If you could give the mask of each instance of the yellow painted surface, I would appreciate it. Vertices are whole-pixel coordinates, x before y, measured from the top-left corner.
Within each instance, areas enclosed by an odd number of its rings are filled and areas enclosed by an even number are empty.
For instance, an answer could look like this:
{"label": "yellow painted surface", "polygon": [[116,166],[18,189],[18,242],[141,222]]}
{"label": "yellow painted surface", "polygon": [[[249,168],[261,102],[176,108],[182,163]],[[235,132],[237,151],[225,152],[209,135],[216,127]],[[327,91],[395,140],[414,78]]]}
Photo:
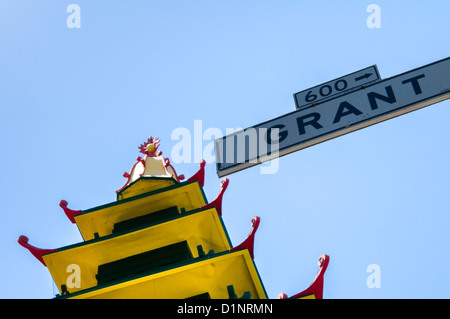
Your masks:
{"label": "yellow painted surface", "polygon": [[241,297],[246,291],[250,291],[252,299],[266,299],[267,296],[255,266],[247,249],[244,249],[195,262],[179,267],[108,286],[77,295],[67,297],[71,298],[122,299],[182,299],[208,292],[212,299],[229,299],[227,285],[233,285],[237,296]]}
{"label": "yellow painted surface", "polygon": [[121,200],[142,194],[175,185],[177,183],[175,179],[171,178],[159,179],[149,179],[141,178],[135,181],[129,185],[117,195],[117,200]]}
{"label": "yellow painted surface", "polygon": [[116,236],[112,236],[103,240],[97,240],[76,245],[42,256],[59,290],[62,284],[66,284],[67,278],[72,274],[67,272],[68,265],[79,265],[81,288],[68,288],[69,292],[74,292],[97,286],[97,280],[95,276],[98,271],[98,266],[104,264],[186,240],[194,258],[198,256],[197,245],[202,245],[204,251],[214,250],[216,254],[231,249],[228,237],[215,208],[205,210],[184,216],[147,228]]}
{"label": "yellow painted surface", "polygon": [[111,203],[88,210],[79,215],[75,215],[75,220],[83,238],[86,242],[95,238],[94,233],[97,233],[101,237],[111,234],[115,223],[123,221],[148,214],[174,206],[178,206],[179,212],[182,207],[187,211],[198,209],[207,204],[203,192],[197,181],[190,183],[185,183],[170,187],[160,192],[153,192],[140,195],[130,199]]}
{"label": "yellow painted surface", "polygon": [[175,174],[172,170],[168,171],[165,167],[165,160],[162,156],[154,157],[145,156],[145,166],[140,162],[138,162],[132,171],[130,180],[127,186],[122,191],[118,193],[118,200],[122,200],[128,198],[141,194],[173,185],[178,183]]}

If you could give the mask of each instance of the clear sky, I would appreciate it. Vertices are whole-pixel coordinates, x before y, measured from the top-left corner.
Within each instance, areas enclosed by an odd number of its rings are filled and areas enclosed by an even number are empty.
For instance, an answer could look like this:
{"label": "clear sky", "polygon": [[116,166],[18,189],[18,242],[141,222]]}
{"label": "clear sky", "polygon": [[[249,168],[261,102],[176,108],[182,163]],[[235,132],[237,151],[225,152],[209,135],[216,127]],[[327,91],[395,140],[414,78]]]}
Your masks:
{"label": "clear sky", "polygon": [[[194,137],[194,121],[201,121],[200,134],[207,129],[245,128],[295,110],[293,93],[375,64],[383,79],[447,57],[450,53],[450,2],[446,1],[234,1],[62,1],[0,0],[0,134],[2,178],[0,209],[0,241],[3,258],[0,264],[0,298],[53,298],[57,292],[49,272],[26,250],[16,243],[21,234],[28,236],[31,244],[41,248],[59,248],[82,241],[79,231],[66,217],[58,205],[61,199],[67,200],[71,209],[86,209],[115,201],[115,192],[125,181],[121,174],[130,169],[139,154],[138,146],[151,135],[161,139],[160,149],[167,158],[178,141],[171,139],[173,130],[183,127],[192,133],[192,163],[173,163],[178,172],[190,176],[198,170],[194,158],[213,140]],[[254,215],[262,217],[255,241],[255,263],[270,299],[282,292],[292,295],[304,290],[317,274],[317,258],[324,252],[331,257],[325,277],[324,298],[450,298],[449,249],[450,172],[449,168],[450,104],[448,100],[283,157],[276,174],[264,175],[255,167],[228,176],[230,183],[224,197],[223,219],[233,245],[241,244],[250,230],[250,221]],[[206,165],[205,195],[213,200],[221,185],[213,162]],[[381,8],[381,28],[369,28],[366,21],[370,14],[365,10],[372,2]],[[81,9],[80,28],[68,28],[66,7],[73,3]],[[379,265],[380,288],[371,288],[367,285],[368,265]]]}

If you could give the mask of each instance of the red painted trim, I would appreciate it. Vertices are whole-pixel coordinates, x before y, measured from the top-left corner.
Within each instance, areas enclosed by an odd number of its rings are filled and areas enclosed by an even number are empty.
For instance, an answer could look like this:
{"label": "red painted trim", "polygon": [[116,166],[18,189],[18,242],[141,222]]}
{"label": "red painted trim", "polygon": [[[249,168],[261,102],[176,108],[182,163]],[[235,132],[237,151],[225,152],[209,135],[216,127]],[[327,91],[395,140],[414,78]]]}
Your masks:
{"label": "red painted trim", "polygon": [[144,172],[145,170],[145,159],[144,161],[141,157],[137,157],[137,161],[132,167],[130,171],[130,173],[125,172],[123,175],[127,180],[125,184],[119,189],[115,192],[118,193],[119,193],[124,189],[125,189],[128,184],[130,183],[131,177],[132,174],[137,164],[140,162],[144,165]]}
{"label": "red painted trim", "polygon": [[67,207],[68,206],[68,202],[64,200],[61,200],[59,204],[59,205],[64,211],[66,215],[72,223],[76,223],[75,219],[73,218],[77,215],[81,214],[82,212],[82,210],[72,210]]}
{"label": "red painted trim", "polygon": [[297,299],[304,296],[308,295],[313,294],[315,295],[316,299],[323,299],[323,297],[324,275],[329,263],[330,258],[327,254],[322,254],[319,258],[318,262],[319,270],[314,280],[310,286],[305,290],[297,294],[290,297],[292,299]]}
{"label": "red painted trim", "polygon": [[251,222],[252,228],[247,238],[239,245],[229,250],[231,252],[242,249],[247,248],[249,251],[251,258],[254,259],[254,237],[259,226],[260,222],[260,217],[256,216],[254,216]]}
{"label": "red painted trim", "polygon": [[222,216],[222,203],[223,195],[228,186],[229,182],[230,181],[226,178],[224,178],[221,182],[221,189],[219,193],[215,199],[210,203],[202,207],[201,209],[205,209],[213,207],[216,207],[219,216]]}
{"label": "red painted trim", "polygon": [[49,253],[55,252],[57,250],[55,249],[41,249],[33,246],[28,243],[29,239],[25,236],[23,235],[19,237],[18,242],[19,244],[30,251],[45,267],[46,265],[42,257],[42,255]]}
{"label": "red painted trim", "polygon": [[194,175],[187,180],[188,182],[197,181],[198,181],[200,186],[202,187],[204,186],[205,172],[205,164],[206,164],[205,160],[203,160],[199,163],[200,169]]}
{"label": "red painted trim", "polygon": [[[180,181],[185,179],[185,176],[183,175],[177,175],[175,168],[170,164],[170,160],[168,158],[164,158],[164,168],[166,172],[167,175],[171,175],[173,177],[178,181],[176,182],[180,182]],[[167,167],[168,167],[170,166],[173,171],[175,175],[176,176],[174,176],[167,171]]]}

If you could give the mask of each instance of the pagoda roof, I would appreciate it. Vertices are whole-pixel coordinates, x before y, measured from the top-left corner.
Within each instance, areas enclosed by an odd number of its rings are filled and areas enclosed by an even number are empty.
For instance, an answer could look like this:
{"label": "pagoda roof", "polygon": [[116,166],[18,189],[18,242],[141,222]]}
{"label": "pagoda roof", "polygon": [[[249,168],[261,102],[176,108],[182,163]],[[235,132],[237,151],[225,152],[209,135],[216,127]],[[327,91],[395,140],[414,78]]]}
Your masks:
{"label": "pagoda roof", "polygon": [[151,299],[183,299],[201,295],[207,295],[212,299],[239,299],[243,298],[262,299],[267,299],[267,295],[264,287],[254,262],[247,248],[235,251],[228,251],[208,256],[196,258],[182,263],[174,264],[162,271],[152,271],[132,278],[128,278],[66,295],[59,298],[106,299],[110,298],[117,299],[136,299],[140,298]]}
{"label": "pagoda roof", "polygon": [[[266,299],[267,295],[254,262],[254,238],[261,219],[255,215],[251,222],[252,228],[248,236],[240,245],[233,247],[222,219],[222,199],[229,182],[227,178],[221,180],[221,191],[209,204],[203,190],[205,161],[200,162],[200,170],[184,183],[184,175],[177,175],[169,160],[162,157],[158,150],[159,140],[151,137],[139,147],[145,158],[138,157],[130,172],[123,175],[128,180],[123,187],[116,192],[118,200],[86,210],[71,210],[63,199],[60,204],[68,218],[77,226],[85,242],[54,249],[41,249],[29,244],[27,236],[19,236],[18,243],[30,251],[43,265],[47,266],[61,294],[56,298],[139,298],[176,299],[180,298],[245,299]],[[324,275],[329,263],[329,256],[322,254],[318,262],[319,270],[314,280],[308,288],[290,297],[282,292],[277,299],[288,299],[323,298]],[[79,267],[78,278],[79,285],[68,287],[68,273],[71,266]]]}
{"label": "pagoda roof", "polygon": [[120,222],[162,210],[174,206],[178,207],[180,213],[183,211],[189,211],[201,208],[207,204],[207,200],[203,190],[196,180],[191,182],[185,182],[128,198],[118,201],[113,202],[89,209],[80,211],[73,217],[84,240],[89,240],[94,239],[97,235],[100,237],[110,235],[113,231],[114,225]]}
{"label": "pagoda roof", "polygon": [[203,251],[212,251],[217,252],[228,251],[232,246],[222,220],[214,207],[206,210],[198,210],[180,215],[152,226],[145,225],[138,229],[133,229],[126,233],[114,234],[85,242],[63,247],[43,255],[43,259],[58,287],[67,282],[67,266],[74,263],[80,267],[81,279],[81,287],[70,289],[71,292],[90,288],[97,285],[96,276],[98,272],[99,266],[129,257],[184,241],[186,241],[193,259],[199,257],[198,245],[201,245]]}

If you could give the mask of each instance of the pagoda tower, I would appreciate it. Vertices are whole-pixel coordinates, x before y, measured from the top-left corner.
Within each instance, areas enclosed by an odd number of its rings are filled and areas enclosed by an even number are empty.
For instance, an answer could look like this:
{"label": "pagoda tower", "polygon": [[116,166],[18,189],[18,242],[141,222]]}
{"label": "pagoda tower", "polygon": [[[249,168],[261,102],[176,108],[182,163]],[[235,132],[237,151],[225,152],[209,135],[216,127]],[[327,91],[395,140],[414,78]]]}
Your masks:
{"label": "pagoda tower", "polygon": [[[49,271],[59,291],[55,299],[127,299],[268,299],[267,295],[253,258],[254,239],[261,219],[256,216],[251,220],[251,230],[248,236],[240,245],[233,247],[222,219],[222,200],[229,183],[227,177],[221,181],[221,189],[214,201],[208,202],[204,193],[205,160],[201,162],[198,172],[184,182],[184,175],[178,175],[168,159],[158,150],[160,140],[151,137],[138,148],[144,157],[139,156],[129,172],[123,175],[127,180],[124,186],[116,191],[117,200],[100,206],[84,210],[71,210],[63,199],[59,204],[70,221],[77,226],[84,241],[57,249],[40,249],[30,244],[26,236],[19,236],[18,243],[30,251]],[[323,278],[330,258],[325,254],[319,257],[319,270],[312,284],[302,292],[290,297],[283,293],[278,294],[279,299],[323,298]]]}

